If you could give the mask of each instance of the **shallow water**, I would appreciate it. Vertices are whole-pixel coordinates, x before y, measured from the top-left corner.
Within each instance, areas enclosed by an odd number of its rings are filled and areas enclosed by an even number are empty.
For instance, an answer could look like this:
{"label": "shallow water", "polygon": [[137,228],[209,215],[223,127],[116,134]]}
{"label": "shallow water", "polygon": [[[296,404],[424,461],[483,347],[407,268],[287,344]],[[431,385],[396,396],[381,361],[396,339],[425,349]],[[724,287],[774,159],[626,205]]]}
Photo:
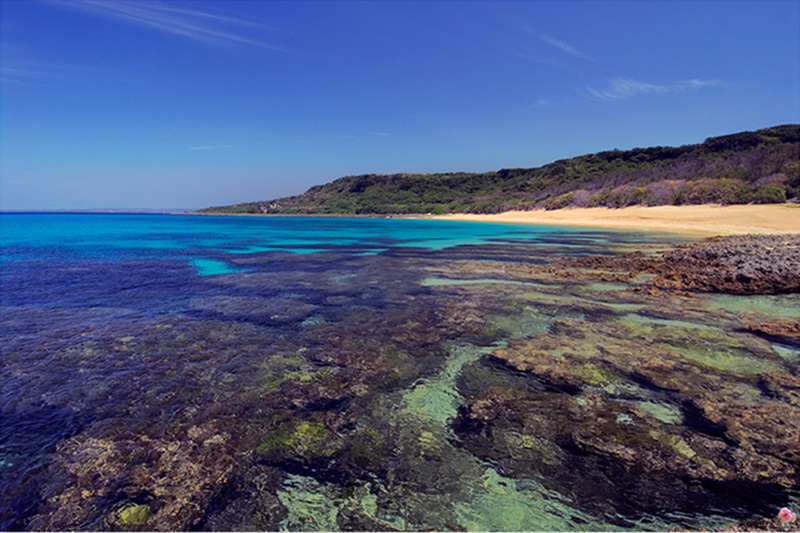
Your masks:
{"label": "shallow water", "polygon": [[[546,370],[518,372],[496,363],[494,354],[518,340],[580,339],[558,332],[577,324],[586,345],[551,346],[551,353],[589,357],[598,346],[628,348],[626,335],[676,358],[677,364],[737,380],[730,396],[761,406],[759,374],[797,372],[797,350],[735,332],[730,313],[739,312],[737,297],[711,298],[692,314],[628,294],[625,284],[574,281],[566,285],[516,277],[493,264],[543,263],[558,255],[586,255],[679,240],[673,236],[598,230],[413,220],[102,215],[0,215],[3,361],[0,384],[0,529],[420,530],[644,530],[725,525],[741,518],[772,515],[771,504],[796,496],[785,489],[724,509],[712,498],[705,513],[682,507],[680,501],[635,502],[599,500],[567,490],[556,465],[575,460],[556,433],[534,432],[535,417],[482,430],[471,428],[467,414],[507,401],[504,417],[515,409],[559,404],[579,410],[605,400],[624,430],[641,423],[680,456],[695,457],[693,432],[703,430],[676,392],[643,385],[606,361],[579,362],[569,388],[557,389]],[[758,300],[758,316],[786,316],[796,305],[791,298]]]}

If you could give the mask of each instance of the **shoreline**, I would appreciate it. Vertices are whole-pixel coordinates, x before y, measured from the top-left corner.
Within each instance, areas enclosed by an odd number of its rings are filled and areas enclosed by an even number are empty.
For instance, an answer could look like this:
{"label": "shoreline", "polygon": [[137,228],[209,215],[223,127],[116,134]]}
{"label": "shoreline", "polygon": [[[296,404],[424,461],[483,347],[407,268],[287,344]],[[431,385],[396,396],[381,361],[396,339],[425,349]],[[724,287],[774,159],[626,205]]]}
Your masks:
{"label": "shoreline", "polygon": [[667,232],[702,237],[754,234],[800,234],[800,204],[787,204],[729,205],[714,204],[670,206],[630,206],[622,208],[595,207],[589,208],[569,208],[553,210],[538,209],[526,211],[510,211],[494,214],[457,213],[440,215],[424,214],[329,214],[212,213],[186,212],[171,213],[175,215],[269,217],[350,218],[414,219],[421,220],[444,220],[495,223],[512,223],[604,228],[635,231]]}
{"label": "shoreline", "polygon": [[462,213],[443,215],[423,215],[410,218],[443,220],[576,226],[597,227],[626,230],[671,232],[705,237],[716,236],[753,234],[800,234],[800,206],[789,204],[763,204],[759,205],[733,205],[727,206],[713,205],[663,206],[648,207],[634,206],[622,208],[571,208],[555,210],[508,211],[496,214],[474,214]]}

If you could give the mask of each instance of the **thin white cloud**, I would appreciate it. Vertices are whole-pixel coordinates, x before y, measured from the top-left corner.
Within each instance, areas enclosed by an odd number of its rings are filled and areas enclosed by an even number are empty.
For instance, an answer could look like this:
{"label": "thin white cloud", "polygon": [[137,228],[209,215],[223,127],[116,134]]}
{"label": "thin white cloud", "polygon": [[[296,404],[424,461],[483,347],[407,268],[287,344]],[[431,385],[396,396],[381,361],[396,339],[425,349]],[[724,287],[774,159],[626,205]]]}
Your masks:
{"label": "thin white cloud", "polygon": [[575,57],[591,61],[593,61],[593,59],[573,46],[565,42],[544,34],[538,34],[539,39],[546,43],[559,49]]}
{"label": "thin white cloud", "polygon": [[369,134],[374,136],[385,137],[391,136],[391,133],[379,131],[370,131]]}
{"label": "thin white cloud", "polygon": [[53,73],[42,69],[29,66],[16,65],[18,66],[0,65],[0,83],[7,84],[12,84],[29,85],[36,82],[53,77]]}
{"label": "thin white cloud", "polygon": [[100,78],[113,76],[113,73],[97,68],[71,64],[57,64],[39,61],[24,61],[4,58],[3,62],[0,66],[0,83],[27,86],[43,85],[61,83],[89,77]]}
{"label": "thin white cloud", "polygon": [[532,103],[522,109],[522,111],[528,111],[534,109],[549,107],[552,105],[551,101],[544,99],[538,99]]}
{"label": "thin white cloud", "polygon": [[651,94],[663,94],[681,92],[689,90],[695,90],[703,87],[723,85],[717,80],[703,80],[695,79],[664,84],[657,84],[642,82],[628,78],[616,78],[608,81],[608,87],[604,90],[597,90],[587,86],[588,93],[594,98],[603,101],[614,101],[625,100],[642,95]]}
{"label": "thin white cloud", "polygon": [[687,87],[688,88],[697,88],[711,86],[715,86],[719,87],[724,86],[722,82],[718,80],[707,80],[691,79],[693,80],[682,81],[678,83]]}
{"label": "thin white cloud", "polygon": [[641,82],[627,78],[617,78],[609,81],[610,88],[602,91],[598,91],[590,87],[586,88],[595,98],[606,101],[627,99],[639,95],[643,94],[662,93],[669,92],[668,86]]}
{"label": "thin white cloud", "polygon": [[293,51],[250,37],[243,30],[246,26],[272,30],[277,29],[238,18],[220,15],[192,8],[177,7],[173,4],[153,1],[111,0],[51,0],[53,4],[78,9],[100,16],[114,19],[210,44],[233,43],[249,45],[294,55]]}

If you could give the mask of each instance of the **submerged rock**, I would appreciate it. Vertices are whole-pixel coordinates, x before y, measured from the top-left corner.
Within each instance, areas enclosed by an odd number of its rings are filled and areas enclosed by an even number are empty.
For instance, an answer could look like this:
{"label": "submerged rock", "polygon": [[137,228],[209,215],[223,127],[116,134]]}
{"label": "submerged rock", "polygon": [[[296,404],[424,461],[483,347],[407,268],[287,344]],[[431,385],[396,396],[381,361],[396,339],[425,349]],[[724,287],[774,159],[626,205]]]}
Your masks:
{"label": "submerged rock", "polygon": [[[156,439],[141,435],[112,436],[108,438],[73,438],[60,445],[51,464],[51,490],[55,493],[46,500],[38,515],[29,523],[33,530],[118,529],[172,530],[191,528],[201,520],[210,501],[225,484],[233,469],[234,459],[232,451],[224,445],[230,436],[216,431],[213,423],[189,428],[185,434],[177,434],[172,440]],[[110,514],[106,514],[106,505],[110,502],[127,502]]]}
{"label": "submerged rock", "polygon": [[769,338],[777,340],[783,343],[795,346],[800,347],[800,319],[791,321],[783,321],[765,322],[746,325],[744,329],[763,336]]}
{"label": "submerged rock", "polygon": [[150,507],[144,504],[130,503],[119,509],[109,518],[108,523],[111,530],[122,530],[126,531],[135,530],[146,525],[152,513]]}
{"label": "submerged rock", "polygon": [[[466,448],[500,465],[508,475],[530,477],[572,498],[583,509],[612,516],[719,510],[742,516],[779,501],[785,491],[800,485],[800,410],[797,405],[797,382],[765,342],[743,334],[714,331],[689,331],[673,326],[654,326],[638,333],[609,319],[596,322],[556,322],[549,332],[511,341],[508,347],[496,350],[471,372],[498,372],[513,378],[515,386],[475,387],[466,379],[459,388],[467,399],[455,427]],[[753,375],[762,379],[762,389],[750,381]],[[712,354],[728,352],[721,359]]]}
{"label": "submerged rock", "polygon": [[[688,292],[715,286],[715,258],[690,245],[686,262],[679,255],[627,254],[556,260],[509,254],[517,263],[503,263],[499,244],[491,262],[450,253],[437,259],[381,258],[341,263],[329,271],[323,258],[294,273],[294,259],[285,258],[285,271],[233,274],[208,281],[211,291],[188,298],[185,313],[104,324],[102,329],[55,334],[36,353],[51,358],[50,374],[30,375],[23,356],[33,344],[18,343],[6,363],[21,388],[48,405],[69,405],[81,413],[81,423],[57,439],[36,477],[38,499],[15,524],[42,530],[111,529],[183,530],[376,529],[503,529],[497,523],[523,529],[542,524],[528,506],[537,498],[543,507],[559,505],[558,523],[578,527],[595,515],[599,524],[638,525],[641,517],[668,516],[671,525],[713,512],[747,519],[782,501],[800,485],[800,386],[796,363],[776,355],[769,340],[792,344],[796,330],[790,321],[707,306],[712,298]],[[96,387],[57,387],[64,375],[77,384],[91,375]],[[266,255],[250,265],[277,269]],[[669,272],[685,268],[690,276],[669,278]],[[516,522],[499,520],[523,508]],[[519,488],[511,505],[504,498]]]}

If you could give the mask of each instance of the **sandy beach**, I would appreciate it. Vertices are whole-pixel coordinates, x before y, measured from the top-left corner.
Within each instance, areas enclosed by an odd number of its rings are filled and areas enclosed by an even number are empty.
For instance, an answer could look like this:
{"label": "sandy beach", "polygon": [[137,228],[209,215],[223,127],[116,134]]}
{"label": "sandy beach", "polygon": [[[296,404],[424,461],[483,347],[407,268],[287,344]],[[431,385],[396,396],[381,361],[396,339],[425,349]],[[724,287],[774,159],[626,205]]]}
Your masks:
{"label": "sandy beach", "polygon": [[554,210],[511,211],[498,214],[479,215],[475,214],[454,214],[429,217],[435,219],[514,223],[546,224],[673,232],[702,236],[754,234],[800,234],[800,205],[767,205],[735,205],[731,206],[707,205],[642,207],[636,206],[616,209],[608,208],[577,208]]}

